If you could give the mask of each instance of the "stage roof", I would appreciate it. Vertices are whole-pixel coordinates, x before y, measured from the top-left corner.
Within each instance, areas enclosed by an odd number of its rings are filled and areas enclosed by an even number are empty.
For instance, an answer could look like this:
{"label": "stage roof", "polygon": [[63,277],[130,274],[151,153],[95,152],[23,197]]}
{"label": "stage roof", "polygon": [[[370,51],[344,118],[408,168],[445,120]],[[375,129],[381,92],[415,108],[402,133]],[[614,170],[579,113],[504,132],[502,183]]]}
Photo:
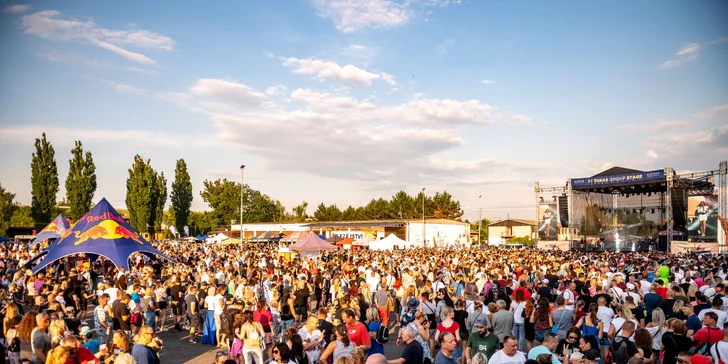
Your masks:
{"label": "stage roof", "polygon": [[665,174],[663,169],[648,171],[643,171],[616,166],[597,174],[591,177],[571,179],[572,190],[596,193],[605,193],[610,194],[616,191],[620,193],[627,194],[650,193],[663,192],[667,190]]}

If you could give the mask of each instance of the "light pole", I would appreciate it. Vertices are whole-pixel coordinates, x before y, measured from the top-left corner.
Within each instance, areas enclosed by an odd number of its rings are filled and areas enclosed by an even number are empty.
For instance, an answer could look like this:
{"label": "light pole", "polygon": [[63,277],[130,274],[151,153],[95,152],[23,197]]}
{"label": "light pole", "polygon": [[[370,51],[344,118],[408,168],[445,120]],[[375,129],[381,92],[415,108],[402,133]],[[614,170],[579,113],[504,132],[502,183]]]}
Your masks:
{"label": "light pole", "polygon": [[422,240],[423,248],[426,247],[426,238],[425,240],[426,235],[426,231],[425,212],[425,188],[422,188],[422,215],[422,223],[423,227],[422,234]]}
{"label": "light pole", "polygon": [[240,167],[241,175],[241,182],[240,195],[241,193],[240,202],[240,219],[239,221],[240,225],[240,242],[241,250],[243,247],[243,195],[244,191],[243,176],[245,165],[241,165]]}
{"label": "light pole", "polygon": [[478,235],[478,244],[482,244],[481,236],[482,224],[482,216],[481,199],[482,195],[479,195],[478,200],[479,217],[479,221],[478,228],[479,226]]}

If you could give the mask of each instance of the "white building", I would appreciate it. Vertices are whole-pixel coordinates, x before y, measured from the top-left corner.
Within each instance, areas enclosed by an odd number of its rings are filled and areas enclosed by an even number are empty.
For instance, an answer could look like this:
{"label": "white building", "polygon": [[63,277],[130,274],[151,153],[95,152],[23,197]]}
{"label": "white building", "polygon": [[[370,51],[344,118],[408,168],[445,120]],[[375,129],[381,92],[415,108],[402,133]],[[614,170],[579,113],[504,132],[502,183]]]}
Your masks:
{"label": "white building", "polygon": [[487,225],[488,237],[488,245],[499,245],[506,244],[509,239],[519,237],[529,237],[535,241],[538,227],[537,221],[516,219],[508,219],[490,223],[492,224]]}

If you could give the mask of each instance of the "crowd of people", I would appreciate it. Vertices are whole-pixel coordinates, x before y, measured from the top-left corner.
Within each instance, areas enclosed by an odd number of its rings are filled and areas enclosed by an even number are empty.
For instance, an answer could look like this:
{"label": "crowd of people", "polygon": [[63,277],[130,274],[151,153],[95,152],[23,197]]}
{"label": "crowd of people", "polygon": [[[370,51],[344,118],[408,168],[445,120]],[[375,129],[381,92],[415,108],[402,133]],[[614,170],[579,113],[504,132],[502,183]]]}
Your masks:
{"label": "crowd of people", "polygon": [[217,364],[411,363],[512,364],[534,363],[619,364],[649,364],[724,363],[728,358],[728,302],[723,281],[728,272],[728,265],[724,257],[623,252],[582,252],[467,248],[378,251],[340,249],[302,258],[279,255],[277,244],[251,244],[236,246],[155,242],[155,246],[166,255],[175,259],[174,263],[153,260],[141,255],[131,257],[130,268],[117,268],[103,258],[90,263],[83,256],[66,258],[33,275],[27,263],[36,252],[21,244],[0,245],[1,359],[11,363],[159,363],[164,344],[157,334],[166,331],[187,339],[190,345],[215,345]]}

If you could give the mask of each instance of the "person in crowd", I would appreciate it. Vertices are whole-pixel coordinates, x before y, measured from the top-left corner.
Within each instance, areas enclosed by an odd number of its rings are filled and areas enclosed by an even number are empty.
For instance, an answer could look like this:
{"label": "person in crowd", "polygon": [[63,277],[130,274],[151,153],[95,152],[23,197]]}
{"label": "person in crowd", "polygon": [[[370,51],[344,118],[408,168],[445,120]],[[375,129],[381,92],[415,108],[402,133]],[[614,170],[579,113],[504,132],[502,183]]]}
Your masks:
{"label": "person in crowd", "polygon": [[639,355],[638,347],[632,342],[629,339],[633,334],[635,330],[635,324],[631,321],[626,321],[622,326],[621,332],[614,339],[609,348],[612,357],[615,364],[627,364],[630,358]]}
{"label": "person in crowd", "polygon": [[401,353],[399,358],[387,361],[390,364],[399,364],[422,363],[424,362],[423,349],[422,345],[414,339],[416,334],[414,328],[407,326],[400,330],[398,337],[397,343],[405,345]]}
{"label": "person in crowd", "polygon": [[503,340],[503,348],[491,356],[488,360],[488,364],[525,364],[527,359],[523,352],[518,351],[518,340],[511,336],[506,336]]}
{"label": "person in crowd", "polygon": [[358,346],[367,348],[367,351],[371,346],[371,341],[369,336],[367,327],[363,323],[359,322],[356,316],[355,311],[351,309],[346,309],[342,314],[342,318],[346,325],[348,332],[350,340]]}
{"label": "person in crowd", "polygon": [[434,364],[457,364],[458,362],[454,352],[458,345],[457,341],[454,335],[450,332],[446,332],[439,336],[439,344],[441,349],[436,356]]}
{"label": "person in crowd", "polygon": [[329,343],[323,351],[319,359],[320,362],[325,362],[329,357],[333,357],[334,362],[341,357],[347,356],[358,346],[350,340],[347,328],[345,324],[340,324],[335,328],[336,340]]}
{"label": "person in crowd", "polygon": [[545,334],[542,345],[537,346],[532,349],[528,353],[528,359],[532,360],[536,359],[541,355],[546,354],[552,364],[562,364],[555,354],[555,350],[557,349],[559,342],[558,335],[552,332],[549,332]]}
{"label": "person in crowd", "polygon": [[[662,335],[662,345],[660,351],[663,355],[662,364],[676,364],[678,355],[680,352],[687,351],[692,347],[692,340],[686,336],[687,330],[685,323],[680,320],[674,320],[666,332]],[[691,305],[687,305],[683,308],[690,306]]]}
{"label": "person in crowd", "polygon": [[51,338],[47,331],[51,323],[49,316],[45,313],[40,313],[34,316],[37,324],[30,335],[30,339],[32,358],[32,364],[42,364],[46,362],[46,359],[51,348]]}
{"label": "person in crowd", "polygon": [[499,337],[501,344],[505,344],[505,337],[511,335],[513,330],[514,324],[514,316],[512,312],[506,310],[506,302],[503,300],[498,300],[496,303],[497,312],[495,312],[490,320],[493,328],[493,332]]}
{"label": "person in crowd", "polygon": [[473,359],[479,353],[483,354],[486,358],[490,358],[500,347],[500,342],[497,336],[489,331],[489,325],[487,320],[483,321],[476,321],[474,324],[475,332],[470,335],[463,354],[463,364],[466,364]]}
{"label": "person in crowd", "polygon": [[[650,364],[655,362],[659,355],[659,350],[653,350],[653,338],[646,329],[636,329],[630,341],[633,341],[638,350],[639,355],[643,362],[643,363]],[[669,321],[665,323],[669,326]]]}

